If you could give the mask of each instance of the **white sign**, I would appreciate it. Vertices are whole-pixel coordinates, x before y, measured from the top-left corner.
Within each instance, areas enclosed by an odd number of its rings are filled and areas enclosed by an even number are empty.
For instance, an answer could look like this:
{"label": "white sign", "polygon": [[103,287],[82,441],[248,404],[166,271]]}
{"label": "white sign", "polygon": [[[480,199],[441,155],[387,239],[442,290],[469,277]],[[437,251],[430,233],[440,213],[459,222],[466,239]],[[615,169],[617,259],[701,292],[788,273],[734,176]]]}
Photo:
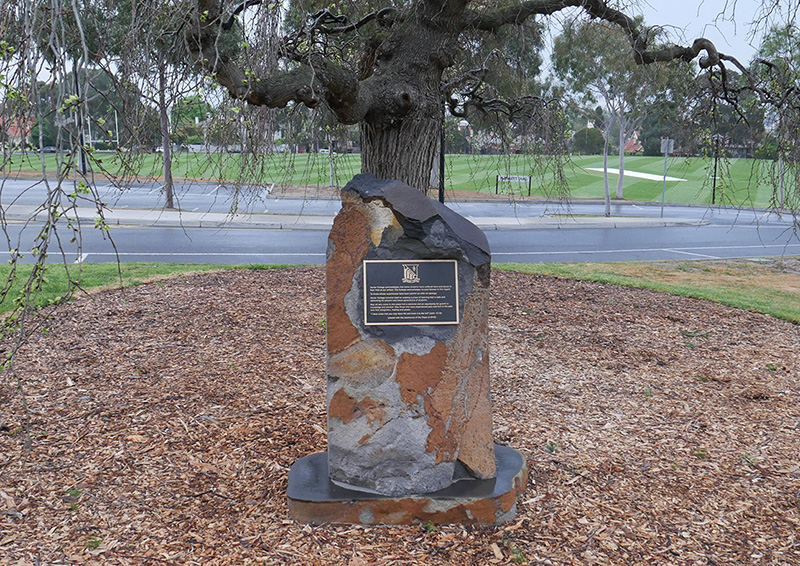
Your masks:
{"label": "white sign", "polygon": [[531,177],[530,176],[514,175],[498,175],[498,181],[503,182],[529,182]]}
{"label": "white sign", "polygon": [[661,138],[661,154],[672,154],[674,151],[674,140],[667,138]]}

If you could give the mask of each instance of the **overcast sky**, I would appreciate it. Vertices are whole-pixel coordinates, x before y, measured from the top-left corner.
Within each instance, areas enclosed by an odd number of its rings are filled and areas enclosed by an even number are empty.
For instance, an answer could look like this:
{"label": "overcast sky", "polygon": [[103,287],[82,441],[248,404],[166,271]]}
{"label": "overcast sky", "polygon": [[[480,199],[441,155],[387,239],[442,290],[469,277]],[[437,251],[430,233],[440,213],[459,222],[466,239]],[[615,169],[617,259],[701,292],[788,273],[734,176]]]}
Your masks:
{"label": "overcast sky", "polygon": [[746,65],[755,53],[761,38],[761,34],[754,38],[750,36],[751,24],[758,16],[763,2],[752,0],[703,0],[699,2],[686,0],[650,0],[650,3],[642,1],[637,8],[644,16],[646,25],[675,26],[671,29],[679,34],[682,30],[689,42],[697,37],[705,37],[714,42],[719,51],[737,58]]}

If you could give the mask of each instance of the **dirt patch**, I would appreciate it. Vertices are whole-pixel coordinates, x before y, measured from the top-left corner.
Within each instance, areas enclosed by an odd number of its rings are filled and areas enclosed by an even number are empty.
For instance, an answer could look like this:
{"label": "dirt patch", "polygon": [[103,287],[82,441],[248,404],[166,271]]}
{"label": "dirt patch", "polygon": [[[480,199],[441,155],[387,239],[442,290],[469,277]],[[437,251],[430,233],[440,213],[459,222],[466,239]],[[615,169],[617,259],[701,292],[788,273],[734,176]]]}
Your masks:
{"label": "dirt patch", "polygon": [[27,388],[35,440],[30,453],[23,450],[21,405],[8,375],[0,387],[0,564],[205,565],[282,564],[402,565],[415,564],[800,564],[800,353],[800,326],[706,302],[640,290],[506,272],[494,272],[491,331],[495,440],[522,450],[533,473],[515,521],[503,527],[398,527],[302,526],[288,520],[285,497],[287,471],[295,459],[325,448],[324,272],[320,267],[281,270],[208,273],[86,297],[41,320],[17,364]]}
{"label": "dirt patch", "polygon": [[749,289],[755,297],[763,293],[783,293],[800,297],[800,259],[787,256],[768,258],[709,260],[677,262],[653,262],[641,263],[637,262],[604,264],[617,274],[638,277],[644,274],[646,278],[666,283],[699,285],[719,289]]}

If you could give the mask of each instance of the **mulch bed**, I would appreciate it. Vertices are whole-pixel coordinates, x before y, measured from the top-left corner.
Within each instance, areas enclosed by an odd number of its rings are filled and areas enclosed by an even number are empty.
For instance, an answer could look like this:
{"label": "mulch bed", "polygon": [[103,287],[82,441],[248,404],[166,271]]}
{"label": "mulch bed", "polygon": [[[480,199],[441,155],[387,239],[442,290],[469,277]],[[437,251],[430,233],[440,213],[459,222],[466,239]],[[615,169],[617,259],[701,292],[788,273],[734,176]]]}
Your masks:
{"label": "mulch bed", "polygon": [[0,385],[0,564],[191,565],[299,564],[385,565],[422,564],[703,564],[800,564],[800,326],[706,302],[645,291],[507,272],[494,272],[491,329],[495,438],[524,452],[532,475],[515,520],[503,526],[302,526],[288,519],[285,498],[288,468],[297,458],[325,448],[324,271],[313,268],[205,273],[82,298],[39,320],[16,365],[26,385],[34,436],[31,451],[24,450],[23,411],[9,374]]}

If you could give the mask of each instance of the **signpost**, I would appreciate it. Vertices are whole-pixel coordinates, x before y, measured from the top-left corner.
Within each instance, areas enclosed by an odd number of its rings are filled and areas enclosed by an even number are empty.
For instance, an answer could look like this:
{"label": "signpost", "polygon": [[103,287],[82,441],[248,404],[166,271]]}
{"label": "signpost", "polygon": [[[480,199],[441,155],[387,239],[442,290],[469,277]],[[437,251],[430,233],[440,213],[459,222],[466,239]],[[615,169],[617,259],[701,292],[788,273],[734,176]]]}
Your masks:
{"label": "signpost", "polygon": [[512,182],[523,183],[527,182],[528,186],[528,196],[531,196],[531,176],[523,175],[498,175],[496,179],[496,194],[499,194],[499,182]]}

